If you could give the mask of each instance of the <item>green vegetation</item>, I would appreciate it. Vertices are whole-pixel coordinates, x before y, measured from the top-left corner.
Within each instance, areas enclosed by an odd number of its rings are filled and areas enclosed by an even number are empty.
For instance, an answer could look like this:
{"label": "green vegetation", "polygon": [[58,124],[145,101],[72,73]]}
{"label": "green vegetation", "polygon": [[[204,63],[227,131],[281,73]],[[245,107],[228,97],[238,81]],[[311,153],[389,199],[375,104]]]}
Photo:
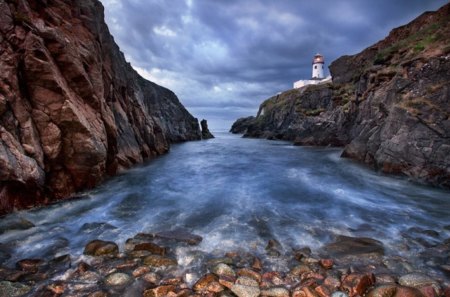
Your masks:
{"label": "green vegetation", "polygon": [[[436,43],[441,43],[447,40],[446,36],[448,35],[448,22],[450,22],[450,16],[440,22],[431,24],[422,28],[418,31],[410,35],[406,38],[402,39],[387,47],[379,50],[375,56],[373,61],[373,65],[379,65],[389,63],[393,63],[395,59],[402,60],[414,58],[418,54],[431,47],[435,47]],[[445,47],[444,52],[450,50]]]}

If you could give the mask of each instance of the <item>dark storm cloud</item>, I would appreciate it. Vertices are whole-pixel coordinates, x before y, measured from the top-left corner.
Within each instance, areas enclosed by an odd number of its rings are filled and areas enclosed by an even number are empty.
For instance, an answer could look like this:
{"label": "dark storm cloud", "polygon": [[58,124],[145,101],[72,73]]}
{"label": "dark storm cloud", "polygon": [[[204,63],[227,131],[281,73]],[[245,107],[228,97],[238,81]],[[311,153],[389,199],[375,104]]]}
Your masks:
{"label": "dark storm cloud", "polygon": [[260,102],[278,92],[291,88],[293,81],[310,78],[311,58],[317,52],[324,54],[327,64],[344,54],[355,54],[386,36],[391,29],[408,22],[427,10],[435,10],[448,1],[442,0],[339,0],[304,1],[296,0],[240,0],[149,0],[102,0],[105,7],[107,22],[113,35],[128,59],[142,75],[175,91],[186,106],[197,116],[232,121],[237,116],[255,113]]}

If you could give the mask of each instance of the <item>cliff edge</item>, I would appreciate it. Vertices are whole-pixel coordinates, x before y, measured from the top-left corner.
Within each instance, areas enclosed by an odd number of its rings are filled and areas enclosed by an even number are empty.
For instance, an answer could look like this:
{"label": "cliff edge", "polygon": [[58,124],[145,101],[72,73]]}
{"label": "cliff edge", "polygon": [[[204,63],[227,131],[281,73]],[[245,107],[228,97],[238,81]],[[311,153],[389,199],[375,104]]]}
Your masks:
{"label": "cliff edge", "polygon": [[426,12],[407,25],[392,30],[388,37],[354,56],[344,56],[333,62],[330,66],[333,82],[290,90],[268,99],[262,103],[256,117],[243,118],[234,123],[231,132],[242,133],[247,137],[290,140],[299,145],[344,146],[343,156],[354,159],[372,166],[384,172],[405,175],[416,181],[444,187],[450,187],[450,47],[449,38],[450,34],[450,3],[435,12]]}
{"label": "cliff edge", "polygon": [[69,1],[65,0],[0,0],[0,213],[47,203],[70,196],[74,192],[93,187],[103,180],[106,175],[113,175],[130,166],[168,151],[171,142],[201,139],[198,122],[180,103],[174,93],[140,77],[126,61],[105,24],[103,7],[98,0]]}

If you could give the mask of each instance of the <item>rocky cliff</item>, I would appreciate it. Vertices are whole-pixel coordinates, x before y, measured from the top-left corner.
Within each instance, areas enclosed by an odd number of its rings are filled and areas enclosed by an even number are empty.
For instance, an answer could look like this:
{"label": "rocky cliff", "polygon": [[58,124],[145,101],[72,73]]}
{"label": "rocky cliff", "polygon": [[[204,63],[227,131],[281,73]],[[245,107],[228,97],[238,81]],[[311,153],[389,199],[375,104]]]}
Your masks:
{"label": "rocky cliff", "polygon": [[170,143],[201,138],[198,122],[180,103],[174,93],[140,77],[125,60],[104,22],[103,6],[96,0],[0,0],[0,214],[16,209],[42,204],[67,197],[77,191],[95,186],[107,175],[112,175],[137,163],[168,151]]}
{"label": "rocky cliff", "polygon": [[299,145],[321,145],[344,146],[343,156],[352,158],[370,165],[385,172],[406,175],[417,181],[450,188],[450,39],[450,3],[437,11],[425,13],[407,25],[394,29],[387,38],[353,56],[344,56],[333,62],[330,66],[333,82],[291,90],[270,98],[261,104],[257,117],[241,119],[234,124],[231,131],[237,133],[244,133],[248,137],[260,137],[290,140]]}

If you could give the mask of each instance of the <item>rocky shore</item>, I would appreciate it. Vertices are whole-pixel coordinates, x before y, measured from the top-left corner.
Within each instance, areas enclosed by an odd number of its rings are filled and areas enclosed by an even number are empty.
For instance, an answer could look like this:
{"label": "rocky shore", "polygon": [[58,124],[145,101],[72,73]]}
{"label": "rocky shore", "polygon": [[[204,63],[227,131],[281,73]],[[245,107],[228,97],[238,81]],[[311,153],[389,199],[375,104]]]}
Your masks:
{"label": "rocky shore", "polygon": [[299,145],[334,146],[344,147],[343,157],[348,157],[373,167],[383,172],[404,175],[417,182],[450,188],[450,121],[448,116],[450,112],[450,46],[447,41],[450,31],[450,4],[446,4],[437,11],[425,13],[407,25],[392,30],[388,37],[353,56],[344,56],[331,63],[330,68],[332,83],[313,85],[287,91],[268,99],[261,104],[257,116],[239,119],[232,125],[231,132],[242,133],[247,137],[289,140]]}
{"label": "rocky shore", "polygon": [[[153,233],[140,233],[126,241],[122,249],[115,243],[110,241],[94,240],[87,243],[81,257],[76,258],[69,255],[60,255],[50,260],[36,259],[24,259],[17,262],[15,267],[0,267],[0,296],[88,296],[92,297],[121,296],[227,296],[250,297],[263,296],[286,297],[354,297],[358,296],[379,297],[450,297],[450,266],[441,267],[447,276],[436,274],[431,277],[398,256],[385,255],[382,243],[372,238],[339,236],[316,252],[307,247],[287,248],[274,239],[268,241],[264,254],[257,254],[241,251],[230,251],[221,255],[203,252],[197,248],[203,237],[181,230]],[[448,256],[450,252],[449,240],[435,246],[435,251]],[[180,248],[190,253],[178,253]],[[194,262],[200,268],[193,270]]]}

